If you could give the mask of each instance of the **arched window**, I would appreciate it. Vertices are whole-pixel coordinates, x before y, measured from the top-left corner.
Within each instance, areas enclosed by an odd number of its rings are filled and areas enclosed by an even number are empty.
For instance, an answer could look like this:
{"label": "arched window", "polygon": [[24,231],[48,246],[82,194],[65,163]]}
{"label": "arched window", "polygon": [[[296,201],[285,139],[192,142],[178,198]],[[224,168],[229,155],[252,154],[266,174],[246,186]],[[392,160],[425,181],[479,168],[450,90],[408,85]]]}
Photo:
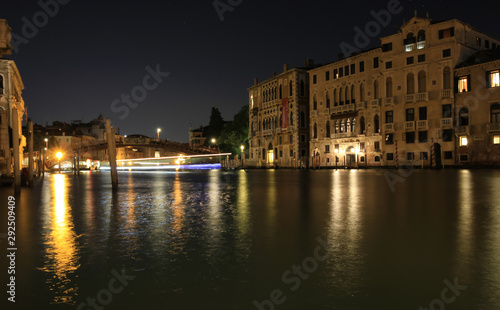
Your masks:
{"label": "arched window", "polygon": [[373,98],[375,99],[379,99],[379,85],[378,80],[375,80],[373,86]]}
{"label": "arched window", "polygon": [[279,88],[279,99],[282,99],[282,85],[280,85]]}
{"label": "arched window", "polygon": [[300,83],[300,94],[301,96],[305,96],[305,84],[303,80],[301,80]]}
{"label": "arched window", "polygon": [[490,109],[491,119],[491,123],[500,123],[500,104],[498,103],[494,103],[496,104],[492,104]]}
{"label": "arched window", "polygon": [[293,126],[293,112],[290,112],[290,117],[289,122],[290,126]]}
{"label": "arched window", "polygon": [[351,120],[348,118],[346,122],[346,132],[351,132]]}
{"label": "arched window", "polygon": [[346,104],[349,104],[350,103],[349,92],[349,88],[347,85],[345,88],[345,98]]}
{"label": "arched window", "polygon": [[386,97],[393,97],[393,91],[392,78],[390,77],[389,76],[386,80]]}
{"label": "arched window", "polygon": [[4,80],[2,75],[0,75],[0,95],[3,95],[4,93]]}
{"label": "arched window", "polygon": [[316,139],[317,139],[317,124],[315,123],[313,127],[313,138]]}
{"label": "arched window", "polygon": [[425,41],[425,30],[420,30],[417,35],[417,42],[420,42]]}
{"label": "arched window", "polygon": [[339,91],[339,105],[343,105],[344,104],[343,99],[343,88],[341,87]]}
{"label": "arched window", "polygon": [[379,117],[377,113],[374,118],[374,133],[379,133],[380,130]]}
{"label": "arched window", "polygon": [[279,128],[278,125],[278,119],[279,118],[275,117],[275,128]]}
{"label": "arched window", "polygon": [[283,121],[282,116],[281,114],[279,120],[280,124],[279,122],[280,126],[277,128],[282,128],[283,126]]}
{"label": "arched window", "polygon": [[313,97],[313,110],[317,110],[317,100],[316,93]]}
{"label": "arched window", "polygon": [[420,71],[418,75],[418,92],[421,93],[426,92],[426,75],[425,71]]}
{"label": "arched window", "polygon": [[326,126],[326,137],[329,138],[330,138],[330,123],[331,122],[327,121]]}
{"label": "arched window", "polygon": [[330,97],[328,91],[326,93],[326,108],[330,108]]}
{"label": "arched window", "polygon": [[459,122],[459,126],[468,126],[469,124],[469,112],[467,108],[466,107],[459,109],[459,116],[458,120]]}
{"label": "arched window", "polygon": [[362,82],[360,85],[360,102],[363,102],[365,99],[364,90],[364,86]]}
{"label": "arched window", "polygon": [[365,132],[365,120],[364,116],[361,116],[360,121],[360,134],[364,134]]}
{"label": "arched window", "polygon": [[340,123],[340,133],[346,132],[345,131],[345,122],[343,118]]}
{"label": "arched window", "polygon": [[334,89],[333,94],[334,106],[338,106],[338,100],[337,93],[337,89]]}
{"label": "arched window", "polygon": [[289,85],[289,96],[293,96],[293,85],[292,80],[290,80]]}
{"label": "arched window", "polygon": [[354,85],[352,85],[351,88],[351,103],[355,103],[356,102],[355,99],[355,92]]}
{"label": "arched window", "polygon": [[354,132],[356,132],[356,120],[354,117],[352,120],[351,130],[352,129],[351,131]]}
{"label": "arched window", "polygon": [[334,133],[336,134],[340,132],[339,125],[339,121],[337,120],[336,119],[335,124]]}
{"label": "arched window", "polygon": [[445,67],[443,70],[443,89],[451,89],[451,72],[450,67]]}
{"label": "arched window", "polygon": [[415,92],[415,88],[414,75],[411,73],[410,72],[407,76],[407,93],[408,95],[416,93]]}
{"label": "arched window", "polygon": [[300,126],[302,127],[306,127],[305,115],[306,114],[302,111],[300,115]]}

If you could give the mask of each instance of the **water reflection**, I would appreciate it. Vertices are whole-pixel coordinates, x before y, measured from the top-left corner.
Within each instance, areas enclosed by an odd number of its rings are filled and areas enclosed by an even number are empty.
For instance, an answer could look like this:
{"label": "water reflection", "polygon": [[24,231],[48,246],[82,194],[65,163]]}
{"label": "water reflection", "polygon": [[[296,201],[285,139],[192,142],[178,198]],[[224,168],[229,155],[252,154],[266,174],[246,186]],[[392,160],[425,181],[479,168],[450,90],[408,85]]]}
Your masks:
{"label": "water reflection", "polygon": [[42,238],[45,246],[44,267],[40,269],[48,274],[46,282],[53,293],[53,303],[58,303],[74,304],[78,291],[78,286],[75,280],[75,272],[80,266],[80,253],[71,213],[71,207],[68,203],[67,186],[67,176],[63,174],[54,174],[53,178],[51,198],[51,203],[44,205],[48,208],[44,215],[44,227],[46,231]]}

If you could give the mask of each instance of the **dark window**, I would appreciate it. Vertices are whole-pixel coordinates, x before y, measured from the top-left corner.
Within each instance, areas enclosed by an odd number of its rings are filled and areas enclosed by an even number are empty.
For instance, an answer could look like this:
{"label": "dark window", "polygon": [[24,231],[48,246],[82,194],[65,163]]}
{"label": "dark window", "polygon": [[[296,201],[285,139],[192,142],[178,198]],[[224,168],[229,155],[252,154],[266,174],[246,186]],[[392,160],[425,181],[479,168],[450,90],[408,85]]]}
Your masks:
{"label": "dark window", "polygon": [[419,64],[420,62],[424,62],[426,59],[426,55],[424,54],[420,54],[422,55],[418,55],[418,60]]}
{"label": "dark window", "polygon": [[489,49],[490,47],[490,41],[489,40],[485,40],[485,48]]}
{"label": "dark window", "polygon": [[420,152],[420,159],[423,160],[427,160],[428,158],[428,152]]}
{"label": "dark window", "polygon": [[344,75],[344,68],[342,67],[340,68],[339,69],[339,77],[343,77]]}
{"label": "dark window", "polygon": [[361,61],[359,64],[359,72],[364,72],[364,61]]}
{"label": "dark window", "polygon": [[420,107],[419,110],[419,120],[427,120],[427,107]]}
{"label": "dark window", "polygon": [[293,135],[290,135],[289,138],[289,143],[292,144],[293,142]]}
{"label": "dark window", "polygon": [[360,144],[360,150],[361,152],[365,152],[365,144],[366,143],[362,142]]}
{"label": "dark window", "polygon": [[414,57],[413,56],[411,57],[407,57],[407,65],[410,65],[414,63]]}
{"label": "dark window", "polygon": [[453,37],[454,35],[454,27],[450,27],[452,28],[442,29],[444,30],[439,30],[439,39],[445,39],[443,38]]}
{"label": "dark window", "polygon": [[293,83],[291,80],[289,83],[289,96],[293,96]]}
{"label": "dark window", "polygon": [[313,129],[313,138],[316,139],[317,139],[317,124],[314,124]]}
{"label": "dark window", "polygon": [[386,65],[385,68],[387,69],[391,69],[392,67],[392,61],[389,61],[384,64]]}
{"label": "dark window", "polygon": [[300,126],[302,127],[306,127],[305,117],[305,113],[303,112],[301,112],[300,117]]}
{"label": "dark window", "polygon": [[446,104],[442,106],[442,118],[451,118],[452,116],[452,105],[450,104]]}
{"label": "dark window", "polygon": [[375,151],[379,151],[380,149],[380,142],[376,141],[375,143],[374,141],[374,149]]}
{"label": "dark window", "polygon": [[348,76],[349,74],[349,66],[348,65],[344,67],[345,72],[345,76]]}
{"label": "dark window", "polygon": [[355,64],[351,64],[350,66],[350,70],[351,74],[355,74]]}
{"label": "dark window", "polygon": [[316,84],[317,82],[317,75],[313,75],[313,84]]}
{"label": "dark window", "polygon": [[290,150],[290,157],[294,157],[294,153],[293,150]]}
{"label": "dark window", "polygon": [[303,149],[301,151],[301,156],[304,156],[302,157],[306,156],[306,151],[307,150]]}
{"label": "dark window", "polygon": [[279,152],[279,157],[283,157],[283,152],[281,149]]}
{"label": "dark window", "polygon": [[481,38],[480,37],[476,37],[476,44],[477,46],[481,46]]}
{"label": "dark window", "polygon": [[414,109],[415,108],[408,108],[410,109],[406,109],[406,121],[408,122],[413,121],[415,120]]}
{"label": "dark window", "polygon": [[378,68],[379,66],[379,57],[374,57],[373,60],[373,68]]}
{"label": "dark window", "polygon": [[444,151],[444,159],[453,159],[453,152],[451,151]]}
{"label": "dark window", "polygon": [[280,85],[279,88],[279,99],[282,99],[282,85]]}
{"label": "dark window", "polygon": [[394,154],[392,153],[387,153],[386,156],[387,156],[387,160],[390,161],[394,160]]}
{"label": "dark window", "polygon": [[326,71],[325,74],[325,81],[329,81],[330,77],[330,71]]}
{"label": "dark window", "polygon": [[382,45],[382,52],[385,52],[392,51],[392,41],[391,43],[387,43]]}
{"label": "dark window", "polygon": [[375,162],[380,162],[380,156],[375,156],[374,159]]}
{"label": "dark window", "polygon": [[497,44],[493,42],[492,45],[493,50],[494,49],[497,48]]}
{"label": "dark window", "polygon": [[300,85],[300,94],[301,96],[305,96],[305,84],[303,80],[301,80]]}
{"label": "dark window", "polygon": [[283,140],[281,135],[279,138],[279,145],[282,145],[282,140]]}
{"label": "dark window", "polygon": [[3,96],[4,92],[4,84],[3,77],[4,76],[0,75],[0,94],[2,94]]}
{"label": "dark window", "polygon": [[415,143],[415,132],[407,132],[405,133],[406,143]]}
{"label": "dark window", "polygon": [[468,126],[469,124],[469,112],[467,108],[461,108],[459,111],[458,120],[459,126]]}
{"label": "dark window", "polygon": [[426,131],[419,131],[418,135],[419,143],[429,142],[428,141],[428,132]]}
{"label": "dark window", "polygon": [[305,142],[306,140],[306,136],[305,135],[301,135],[301,142]]}
{"label": "dark window", "polygon": [[338,69],[334,69],[333,72],[333,79],[337,79],[338,77]]}
{"label": "dark window", "polygon": [[393,111],[386,111],[385,114],[385,122],[388,123],[393,123]]}
{"label": "dark window", "polygon": [[414,160],[414,153],[412,152],[408,152],[407,155],[407,160]]}
{"label": "dark window", "polygon": [[385,143],[386,145],[390,145],[394,143],[394,134],[392,133],[390,133],[385,135]]}
{"label": "dark window", "polygon": [[468,161],[468,155],[466,154],[461,154],[460,156],[460,160],[461,162],[465,162]]}
{"label": "dark window", "polygon": [[490,108],[490,122],[493,123],[500,123],[500,104],[498,103],[494,103],[496,104],[492,104]]}
{"label": "dark window", "polygon": [[325,153],[330,153],[330,145],[325,145]]}
{"label": "dark window", "polygon": [[448,142],[452,141],[453,139],[453,133],[452,129],[445,129],[447,130],[443,130],[442,135],[442,137],[443,141]]}
{"label": "dark window", "polygon": [[450,57],[451,55],[451,49],[444,49],[442,53],[443,58]]}

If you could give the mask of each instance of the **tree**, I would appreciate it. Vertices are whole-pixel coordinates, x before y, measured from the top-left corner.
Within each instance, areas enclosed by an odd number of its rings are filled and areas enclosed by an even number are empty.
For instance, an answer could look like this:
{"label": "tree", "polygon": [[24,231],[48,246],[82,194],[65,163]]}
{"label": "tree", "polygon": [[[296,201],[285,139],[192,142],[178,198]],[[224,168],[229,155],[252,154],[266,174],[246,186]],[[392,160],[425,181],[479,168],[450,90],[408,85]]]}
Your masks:
{"label": "tree", "polygon": [[240,146],[243,145],[248,151],[249,131],[249,109],[248,105],[244,105],[240,110],[234,117],[233,121],[228,123],[220,134],[218,142],[220,150],[224,152],[229,152],[233,154],[241,154]]}
{"label": "tree", "polygon": [[206,136],[207,138],[205,142],[205,145],[210,145],[212,139],[214,138],[218,140],[220,134],[224,129],[224,121],[218,108],[212,107],[210,119],[209,124],[207,127],[206,132]]}

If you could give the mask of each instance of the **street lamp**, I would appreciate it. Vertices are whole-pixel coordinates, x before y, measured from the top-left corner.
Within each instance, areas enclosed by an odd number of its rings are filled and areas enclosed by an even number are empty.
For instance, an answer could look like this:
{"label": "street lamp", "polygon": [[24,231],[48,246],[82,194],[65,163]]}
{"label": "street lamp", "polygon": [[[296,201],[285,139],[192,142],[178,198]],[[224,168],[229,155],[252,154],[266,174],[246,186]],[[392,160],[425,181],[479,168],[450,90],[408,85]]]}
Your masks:
{"label": "street lamp", "polygon": [[214,138],[211,139],[212,148],[215,149],[215,147],[216,139]]}
{"label": "street lamp", "polygon": [[241,151],[242,165],[243,167],[245,164],[244,160],[245,162],[244,149],[245,149],[244,145],[241,145],[240,147]]}
{"label": "street lamp", "polygon": [[59,169],[59,173],[61,173],[61,159],[63,155],[61,152],[58,152],[57,151],[56,156],[58,159],[59,163],[58,165]]}
{"label": "street lamp", "polygon": [[335,148],[334,150],[335,156],[335,166],[337,170],[338,157],[339,149]]}
{"label": "street lamp", "polygon": [[358,168],[358,155],[360,150],[359,147],[357,147],[355,148],[356,160],[356,168]]}
{"label": "street lamp", "polygon": [[157,135],[158,141],[160,139],[159,136],[159,135],[161,131],[161,129],[159,128],[157,128]]}
{"label": "street lamp", "polygon": [[48,138],[45,138],[44,140],[46,144],[46,148],[45,146],[46,150],[48,147]]}

